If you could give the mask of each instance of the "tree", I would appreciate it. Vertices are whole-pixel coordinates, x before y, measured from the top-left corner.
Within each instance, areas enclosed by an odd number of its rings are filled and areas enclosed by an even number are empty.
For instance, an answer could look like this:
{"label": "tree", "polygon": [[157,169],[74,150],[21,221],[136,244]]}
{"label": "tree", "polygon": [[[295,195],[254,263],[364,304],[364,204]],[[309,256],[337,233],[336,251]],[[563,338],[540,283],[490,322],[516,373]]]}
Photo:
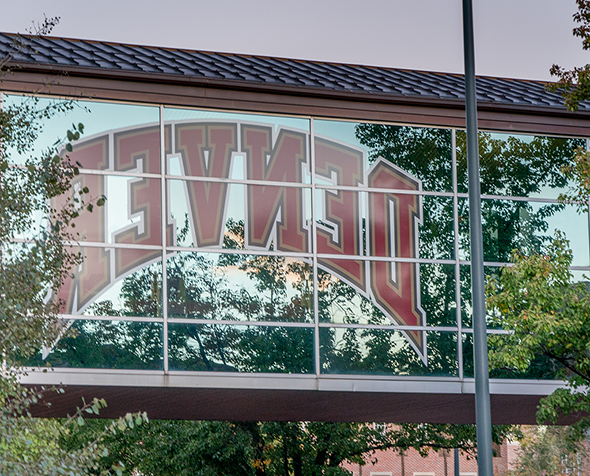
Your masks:
{"label": "tree", "polygon": [[[91,212],[94,205],[102,206],[105,197],[92,197],[88,189],[71,192],[72,181],[79,172],[78,165],[70,161],[66,151],[72,151],[72,142],[79,139],[83,131],[83,124],[74,125],[65,132],[67,139],[48,148],[40,156],[23,158],[33,150],[33,145],[45,121],[58,114],[66,113],[74,107],[72,101],[54,101],[46,107],[40,107],[38,99],[30,98],[18,106],[3,104],[0,113],[0,239],[1,246],[0,275],[0,350],[2,357],[2,371],[0,375],[0,475],[84,474],[96,467],[96,460],[105,450],[101,435],[87,441],[77,451],[66,451],[60,441],[76,426],[84,424],[83,414],[98,414],[107,403],[97,399],[82,404],[75,414],[62,421],[33,419],[30,413],[31,405],[38,404],[49,389],[33,389],[22,387],[18,382],[23,360],[34,353],[43,345],[51,345],[63,331],[59,318],[61,302],[47,298],[49,292],[57,292],[73,266],[83,258],[67,246],[67,241],[76,239],[75,220],[83,210]],[[10,70],[12,56],[28,48],[27,41],[17,36],[12,53],[0,61],[0,78]],[[130,415],[114,423],[103,431],[112,432],[142,423],[145,415]],[[48,34],[59,18],[45,18],[44,22],[37,26],[36,35]],[[63,207],[56,208],[49,205],[52,199],[69,193],[73,194]],[[102,472],[120,472],[120,466],[114,466]]]}
{"label": "tree", "polygon": [[[102,459],[101,464],[107,467],[115,460],[122,460],[127,468],[125,474],[132,474],[133,469],[145,475],[226,475],[239,474],[255,476],[317,476],[321,475],[344,476],[350,473],[341,466],[343,462],[364,464],[367,457],[374,458],[375,451],[395,448],[403,451],[413,447],[425,455],[429,448],[437,449],[458,447],[470,454],[474,455],[475,427],[471,425],[376,425],[364,423],[286,422],[151,421],[149,425],[141,427],[138,431],[125,433],[108,437],[109,456]],[[80,428],[71,440],[73,445],[80,434],[88,440],[88,432],[101,432],[105,422],[96,420],[92,424]],[[515,432],[513,426],[494,427],[494,442],[501,443],[506,436]]]}
{"label": "tree", "polygon": [[577,444],[573,447],[566,437],[567,428],[562,427],[555,427],[537,426],[523,428],[523,437],[519,440],[520,446],[515,464],[516,468],[510,472],[510,476],[563,476],[571,474],[581,474],[587,467],[587,448],[582,444]]}
{"label": "tree", "polygon": [[[562,188],[568,183],[561,167],[572,167],[572,157],[583,142],[575,139],[537,136],[533,137],[505,136],[480,131],[479,143],[481,186],[482,194],[499,196],[506,195],[521,197],[540,192],[545,188]],[[381,155],[421,180],[425,190],[448,191],[453,190],[451,131],[443,129],[366,124],[356,126],[356,135],[362,144],[369,148],[369,160],[373,161]],[[526,200],[482,200],[484,260],[494,262],[509,262],[512,249],[520,249],[527,253],[541,252],[549,241],[547,218],[564,208],[564,203],[542,204],[536,208]],[[422,306],[426,312],[429,323],[436,325],[452,325],[456,322],[455,277],[453,266],[421,265]],[[451,199],[433,199],[424,203],[423,223],[420,229],[420,257],[453,259],[453,204]],[[457,343],[446,334],[429,337],[429,368],[448,375],[456,366],[453,357]],[[459,192],[467,192],[466,136],[464,132],[456,131],[457,188]],[[459,245],[461,250],[469,257],[469,217],[467,200],[458,200]],[[411,349],[404,349],[387,359],[389,368],[400,366],[417,373],[428,371],[411,356]],[[471,299],[471,281],[469,271],[462,271],[459,277],[462,303],[469,303]],[[539,366],[527,369],[523,377],[553,377],[553,368],[542,361]],[[466,375],[473,371],[470,357],[472,353],[471,340],[467,339],[464,344],[465,368]],[[470,326],[468,306],[462,305],[463,325]],[[497,275],[500,268],[486,268],[487,275]],[[491,376],[506,377],[505,371],[496,369]]]}
{"label": "tree", "polygon": [[[590,396],[587,391],[587,386],[590,382],[590,356],[588,349],[590,338],[590,293],[586,282],[575,282],[571,271],[572,253],[563,234],[558,233],[543,254],[535,253],[527,256],[517,250],[512,253],[513,266],[504,268],[498,279],[488,282],[488,308],[496,324],[509,331],[507,335],[490,336],[490,363],[493,367],[525,371],[544,359],[546,367],[552,367],[558,376],[566,380],[566,387],[557,390],[551,395],[542,400],[537,416],[538,423],[555,422],[562,416],[581,416],[590,409]],[[587,213],[590,194],[590,155],[580,147],[576,152],[574,162],[561,168],[565,176],[571,183],[569,190],[559,195],[560,201],[578,206],[578,212]],[[573,442],[584,438],[590,426],[590,419],[582,417],[568,429],[568,435]]]}
{"label": "tree", "polygon": [[[540,356],[546,357],[560,376],[565,379],[567,386],[557,390],[551,395],[542,400],[537,419],[540,424],[549,421],[556,424],[558,417],[579,414],[590,410],[590,398],[585,387],[590,383],[590,358],[588,350],[590,339],[590,294],[585,283],[574,283],[570,267],[572,255],[563,236],[559,233],[544,255],[536,254],[526,257],[518,252],[513,253],[513,266],[504,268],[498,281],[488,283],[488,307],[496,322],[511,333],[504,335],[490,336],[490,366],[524,371]],[[586,430],[590,427],[590,419],[582,418],[569,428],[569,435],[577,440],[584,438]]]}
{"label": "tree", "polygon": [[[548,90],[555,92],[559,91],[563,95],[567,109],[571,111],[577,110],[581,101],[590,100],[590,64],[581,67],[577,67],[572,70],[568,70],[554,63],[550,70],[551,75],[558,78],[558,82],[547,85]],[[573,35],[582,39],[582,48],[585,50],[590,50],[590,0],[576,0],[578,11],[573,15],[574,21],[580,25],[573,29]]]}

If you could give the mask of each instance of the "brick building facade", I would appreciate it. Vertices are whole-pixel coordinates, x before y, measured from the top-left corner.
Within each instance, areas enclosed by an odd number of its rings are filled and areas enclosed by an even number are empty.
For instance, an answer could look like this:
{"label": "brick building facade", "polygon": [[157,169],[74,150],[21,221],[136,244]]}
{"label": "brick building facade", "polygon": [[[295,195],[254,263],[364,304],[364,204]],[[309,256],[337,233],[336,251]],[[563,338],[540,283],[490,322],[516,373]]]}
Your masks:
{"label": "brick building facade", "polygon": [[[426,457],[422,457],[416,450],[410,449],[402,455],[397,451],[393,450],[379,451],[366,459],[367,463],[363,466],[355,464],[348,464],[344,466],[355,476],[454,476],[454,451],[431,450]],[[496,455],[493,459],[494,474],[498,476],[504,476],[511,467],[516,458],[516,450],[519,444],[505,442],[500,446],[495,446]],[[477,462],[473,457],[469,458],[461,452],[460,457],[460,476],[477,476]]]}

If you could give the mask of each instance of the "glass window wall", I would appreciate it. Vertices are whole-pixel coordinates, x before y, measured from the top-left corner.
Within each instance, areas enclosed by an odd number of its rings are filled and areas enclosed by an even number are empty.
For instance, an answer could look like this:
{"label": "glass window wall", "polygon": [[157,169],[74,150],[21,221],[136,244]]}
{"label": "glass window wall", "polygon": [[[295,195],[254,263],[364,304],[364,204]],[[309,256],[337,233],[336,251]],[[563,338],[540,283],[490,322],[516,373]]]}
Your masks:
{"label": "glass window wall", "polygon": [[[27,363],[70,367],[147,369],[168,371],[377,375],[462,377],[471,375],[471,332],[469,224],[464,131],[452,129],[351,122],[85,101],[76,103],[48,121],[33,154],[49,144],[73,122],[83,122],[87,133],[74,144],[72,156],[84,166],[73,187],[88,188],[92,197],[106,196],[106,206],[80,213],[74,250],[86,257],[54,299],[63,300],[64,335],[54,347],[40,352]],[[578,214],[575,206],[560,204],[555,197],[568,185],[560,170],[586,140],[486,132],[480,134],[485,271],[491,277],[509,260],[511,251],[542,252],[557,229],[564,231],[573,248],[575,272],[581,280],[590,269],[589,218]],[[44,225],[40,219],[31,218],[31,231],[15,237],[22,244]],[[21,105],[32,100],[9,95],[6,105]],[[542,364],[529,377],[554,374]]]}

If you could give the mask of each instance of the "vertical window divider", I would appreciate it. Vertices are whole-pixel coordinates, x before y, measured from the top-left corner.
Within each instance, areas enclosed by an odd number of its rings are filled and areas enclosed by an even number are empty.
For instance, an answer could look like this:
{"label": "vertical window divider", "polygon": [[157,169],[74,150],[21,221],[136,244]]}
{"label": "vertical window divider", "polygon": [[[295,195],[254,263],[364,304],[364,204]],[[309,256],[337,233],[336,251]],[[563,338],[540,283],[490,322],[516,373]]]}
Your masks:
{"label": "vertical window divider", "polygon": [[[588,219],[589,239],[589,252],[590,250],[590,197],[589,197],[587,205]],[[586,151],[590,151],[590,140],[588,139],[586,139]]]}
{"label": "vertical window divider", "polygon": [[[5,244],[3,240],[0,244],[0,256],[2,268],[4,266],[5,258]],[[4,113],[4,93],[0,90],[0,113]],[[3,135],[0,139],[0,158],[4,157],[4,146]],[[0,177],[0,186],[3,186],[3,181]]]}
{"label": "vertical window divider", "polygon": [[461,381],[463,380],[464,370],[463,365],[462,324],[461,301],[461,288],[460,271],[459,248],[458,202],[458,183],[457,164],[456,141],[456,128],[451,129],[452,138],[451,142],[452,152],[452,170],[453,192],[453,210],[454,232],[455,271],[455,288],[457,331],[457,341],[458,375]]}
{"label": "vertical window divider", "polygon": [[312,224],[311,228],[312,238],[312,256],[313,278],[313,295],[314,317],[314,364],[316,377],[320,377],[321,372],[319,326],[318,271],[317,246],[316,213],[316,192],[315,169],[315,143],[314,118],[310,117],[310,139],[309,143],[310,151],[309,155],[310,159],[311,191],[311,214]]}
{"label": "vertical window divider", "polygon": [[166,188],[166,172],[165,139],[164,106],[160,104],[159,109],[160,139],[161,183],[161,218],[162,274],[162,291],[161,295],[162,301],[163,331],[163,337],[162,341],[163,349],[163,365],[164,373],[168,374],[169,370],[168,357],[168,309],[167,286],[167,265],[166,261],[167,255],[167,211]]}

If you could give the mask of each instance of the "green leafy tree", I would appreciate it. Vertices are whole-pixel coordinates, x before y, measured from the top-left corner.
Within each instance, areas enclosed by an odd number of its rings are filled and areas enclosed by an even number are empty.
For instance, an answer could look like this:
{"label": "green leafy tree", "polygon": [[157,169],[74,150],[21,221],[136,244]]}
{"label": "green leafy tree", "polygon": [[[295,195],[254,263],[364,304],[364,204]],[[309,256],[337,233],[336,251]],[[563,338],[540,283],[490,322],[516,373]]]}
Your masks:
{"label": "green leafy tree", "polygon": [[[45,121],[74,108],[72,101],[54,101],[44,107],[33,97],[16,106],[2,104],[0,111],[0,237],[1,250],[0,271],[0,352],[3,361],[0,376],[0,475],[23,475],[85,474],[97,468],[97,458],[106,452],[101,435],[87,441],[77,451],[66,451],[61,440],[75,428],[85,424],[84,415],[98,415],[107,402],[96,399],[82,405],[72,416],[62,421],[31,418],[31,406],[40,404],[48,390],[63,393],[63,389],[26,388],[18,384],[23,362],[41,347],[50,345],[64,332],[59,315],[62,303],[46,297],[57,292],[73,266],[81,262],[82,256],[66,245],[67,240],[76,240],[75,221],[81,210],[104,204],[104,197],[92,197],[88,189],[80,190],[61,209],[49,206],[52,199],[70,192],[72,181],[79,173],[78,164],[73,163],[58,148],[71,152],[73,142],[79,139],[83,131],[83,125],[79,124],[66,131],[67,140],[55,144],[36,157],[29,156]],[[23,38],[17,37],[12,52],[0,61],[0,78],[12,68],[12,56],[27,49],[29,43]],[[129,415],[103,429],[103,434],[126,429],[144,421],[145,415]],[[36,35],[47,34],[57,22],[57,18],[46,19],[37,29]],[[115,464],[101,473],[121,473],[121,465]]]}
{"label": "green leafy tree", "polygon": [[[548,90],[555,92],[561,92],[568,110],[573,111],[578,110],[580,102],[590,99],[590,64],[572,69],[568,70],[554,63],[550,70],[551,75],[557,77],[558,81],[547,85]],[[590,50],[590,0],[576,0],[578,10],[573,16],[574,22],[580,25],[573,29],[573,35],[582,39],[582,50]]]}
{"label": "green leafy tree", "polygon": [[[126,467],[125,474],[132,474],[134,470],[147,476],[186,475],[231,475],[236,474],[256,476],[318,476],[322,475],[343,476],[351,474],[341,466],[345,462],[364,464],[367,458],[374,459],[376,451],[394,448],[402,450],[414,448],[425,456],[430,448],[436,449],[457,447],[469,454],[474,455],[475,428],[471,425],[376,425],[363,423],[289,422],[230,422],[152,421],[137,431],[114,435],[107,438],[109,453],[100,463],[106,467],[119,460],[123,461]],[[72,436],[72,442],[81,434],[86,441],[89,432],[101,432],[105,422],[95,420],[89,425],[82,427]],[[494,427],[493,441],[501,443],[506,436],[515,434],[515,427]]]}
{"label": "green leafy tree", "polygon": [[554,427],[537,426],[524,428],[522,438],[519,439],[520,447],[518,451],[514,469],[509,472],[510,476],[561,476],[577,474],[586,474],[588,468],[587,464],[588,450],[583,444],[579,443],[572,446],[566,435],[567,428],[558,426]]}
{"label": "green leafy tree", "polygon": [[[517,251],[512,254],[513,266],[504,268],[498,279],[488,282],[488,308],[496,324],[511,332],[507,335],[491,336],[490,363],[493,367],[524,372],[541,364],[544,369],[552,368],[557,375],[565,380],[566,387],[557,390],[542,401],[537,415],[538,423],[555,422],[562,416],[583,416],[590,408],[590,401],[587,390],[590,379],[590,359],[588,350],[590,321],[590,293],[586,282],[576,282],[570,270],[573,255],[563,234],[557,233],[556,237],[543,254],[535,253],[528,256]],[[562,166],[563,176],[569,180],[569,188],[559,196],[560,201],[577,206],[579,212],[587,213],[590,194],[590,160],[587,152],[578,147],[573,163]],[[566,431],[571,441],[578,441],[584,438],[590,426],[590,419],[582,417]]]}
{"label": "green leafy tree", "polygon": [[[587,413],[590,408],[590,399],[586,389],[590,381],[590,359],[588,351],[590,323],[590,295],[585,283],[575,283],[570,268],[572,253],[562,235],[558,234],[545,255],[535,254],[527,257],[515,251],[513,255],[513,266],[504,268],[498,281],[488,283],[488,307],[496,322],[511,333],[504,335],[490,336],[490,364],[495,367],[524,371],[542,355],[566,383],[566,388],[557,389],[552,395],[543,399],[537,415],[538,423],[551,422],[555,424],[560,416]],[[575,439],[582,439],[590,425],[589,418],[582,418],[568,429],[569,435]]]}

